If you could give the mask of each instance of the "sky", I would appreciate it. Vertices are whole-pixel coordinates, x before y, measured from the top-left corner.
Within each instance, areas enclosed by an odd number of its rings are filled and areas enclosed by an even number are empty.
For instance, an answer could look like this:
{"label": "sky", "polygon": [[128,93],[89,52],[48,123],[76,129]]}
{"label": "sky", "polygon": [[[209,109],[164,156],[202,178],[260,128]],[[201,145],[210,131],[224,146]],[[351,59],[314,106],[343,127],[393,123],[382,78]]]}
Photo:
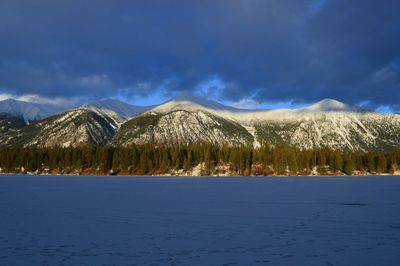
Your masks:
{"label": "sky", "polygon": [[108,98],[114,98],[141,105],[158,103],[183,92],[188,92],[238,107],[255,108],[281,106],[300,106],[327,98],[333,98],[347,103],[388,112],[400,112],[400,1],[396,0],[215,0],[190,1],[186,0],[138,0],[132,1],[90,0],[1,0],[0,5],[0,98],[32,99],[37,102],[48,102],[66,104]]}

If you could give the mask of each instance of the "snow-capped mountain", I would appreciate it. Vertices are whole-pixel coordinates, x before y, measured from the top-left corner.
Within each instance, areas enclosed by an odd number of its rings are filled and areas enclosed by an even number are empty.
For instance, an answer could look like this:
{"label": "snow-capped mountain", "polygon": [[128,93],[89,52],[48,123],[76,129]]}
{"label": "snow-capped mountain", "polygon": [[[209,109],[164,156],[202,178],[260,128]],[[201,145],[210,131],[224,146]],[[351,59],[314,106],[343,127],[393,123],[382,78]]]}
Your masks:
{"label": "snow-capped mountain", "polygon": [[[371,150],[384,150],[400,148],[400,116],[375,113],[331,99],[326,99],[307,107],[298,109],[252,110],[244,110],[230,107],[193,96],[184,95],[173,99],[148,111],[144,114],[129,122],[129,130],[125,127],[116,135],[116,139],[120,140],[123,133],[126,141],[130,135],[134,142],[163,142],[168,144],[168,136],[174,139],[174,143],[184,144],[193,142],[193,135],[200,141],[209,140],[214,133],[209,124],[211,120],[203,121],[192,119],[196,116],[216,117],[234,124],[247,131],[240,143],[258,146],[262,143],[290,145],[305,149],[328,147],[333,149],[366,151]],[[224,134],[216,143],[233,145],[238,142]],[[210,128],[206,132],[193,128],[192,124],[201,125],[201,129]],[[129,135],[128,132],[140,132],[140,134]],[[236,128],[236,132],[243,132]],[[169,123],[159,122],[165,120]]]}
{"label": "snow-capped mountain", "polygon": [[109,143],[115,134],[118,127],[113,118],[104,115],[100,115],[96,112],[82,108],[65,112],[31,124],[19,130],[4,135],[0,137],[0,141],[3,145],[25,147],[29,146],[46,147],[60,146],[61,147],[89,145],[104,145]]}
{"label": "snow-capped mountain", "polygon": [[40,120],[61,112],[66,110],[62,108],[54,105],[46,104],[41,104],[22,101],[11,99],[7,99],[0,102],[0,113],[7,114],[18,118],[22,118],[27,124],[31,121]]}
{"label": "snow-capped mountain", "polygon": [[368,111],[359,107],[349,105],[338,101],[333,99],[325,99],[321,101],[304,108],[300,109],[300,111],[307,112],[365,112]]}
{"label": "snow-capped mountain", "polygon": [[146,112],[163,113],[179,110],[192,111],[205,111],[221,117],[237,121],[246,124],[262,121],[266,121],[288,119],[298,120],[313,115],[314,117],[322,115],[326,113],[364,113],[368,111],[359,107],[348,105],[332,99],[325,99],[321,101],[304,108],[296,109],[270,109],[264,110],[260,109],[256,110],[244,109],[240,109],[221,104],[217,102],[208,100],[189,94],[182,94]]}
{"label": "snow-capped mountain", "polygon": [[208,112],[200,110],[196,111],[175,110],[162,113],[151,112],[141,115],[123,124],[113,140],[113,144],[118,145],[127,146],[134,143],[139,144],[150,143],[160,145],[186,145],[196,143],[211,143],[215,145],[248,145],[253,143],[253,136],[242,126],[236,122],[216,116]]}
{"label": "snow-capped mountain", "polygon": [[195,111],[199,111],[199,110],[216,113],[221,112],[240,112],[245,110],[239,109],[225,105],[190,94],[186,93],[183,93],[149,110],[152,112],[162,113],[174,111],[178,110]]}
{"label": "snow-capped mountain", "polygon": [[220,116],[219,113],[224,112],[233,113],[241,111],[241,110],[208,100],[189,94],[182,94],[155,107],[123,124],[113,140],[112,144],[126,146],[133,143],[139,144],[150,143],[160,145],[186,145],[194,143],[211,143],[217,145],[249,145],[253,143],[254,137],[241,125],[235,121]]}
{"label": "snow-capped mountain", "polygon": [[18,123],[4,120],[4,132],[0,138],[0,145],[33,146],[72,146],[94,144],[98,145],[109,144],[126,146],[133,143],[141,144],[148,143],[159,145],[184,145],[203,142],[211,143],[215,145],[252,145],[257,147],[265,143],[272,145],[290,145],[305,149],[328,147],[333,149],[359,151],[400,149],[400,114],[383,114],[348,105],[329,98],[304,108],[297,109],[251,110],[238,109],[188,94],[184,94],[153,107],[136,107],[112,99],[89,104],[43,120],[21,128]]}
{"label": "snow-capped mountain", "polygon": [[273,144],[282,144],[294,146],[304,149],[309,149],[327,147],[332,149],[343,150],[363,151],[374,150],[391,150],[400,148],[400,116],[396,115],[385,115],[373,113],[362,114],[356,113],[342,113],[327,113],[319,114],[311,113],[307,116],[303,116],[296,119],[290,118],[290,119],[262,121],[253,124],[255,128],[258,141]]}
{"label": "snow-capped mountain", "polygon": [[108,113],[112,112],[114,113],[123,119],[126,120],[144,112],[154,107],[152,106],[134,106],[118,100],[108,99],[104,99],[106,100],[102,100],[90,103],[82,106],[84,108],[90,109],[95,111],[99,111],[104,113]]}

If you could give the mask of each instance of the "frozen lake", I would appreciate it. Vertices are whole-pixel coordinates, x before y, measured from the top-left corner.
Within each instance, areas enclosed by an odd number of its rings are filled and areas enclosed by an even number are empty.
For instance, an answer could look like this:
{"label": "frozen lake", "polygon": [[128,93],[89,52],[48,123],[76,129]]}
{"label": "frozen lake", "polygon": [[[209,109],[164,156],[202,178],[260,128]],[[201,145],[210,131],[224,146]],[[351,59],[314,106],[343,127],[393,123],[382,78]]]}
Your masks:
{"label": "frozen lake", "polygon": [[400,177],[333,177],[197,178],[149,177],[98,177],[0,176],[0,265],[206,265],[400,265]]}

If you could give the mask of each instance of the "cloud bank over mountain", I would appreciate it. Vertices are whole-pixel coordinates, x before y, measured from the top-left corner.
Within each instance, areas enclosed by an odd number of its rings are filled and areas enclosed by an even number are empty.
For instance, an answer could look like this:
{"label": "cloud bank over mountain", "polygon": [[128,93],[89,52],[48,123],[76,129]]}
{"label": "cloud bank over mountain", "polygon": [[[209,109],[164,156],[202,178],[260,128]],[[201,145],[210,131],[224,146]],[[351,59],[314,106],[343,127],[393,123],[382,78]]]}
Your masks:
{"label": "cloud bank over mountain", "polygon": [[130,99],[136,99],[154,94],[169,96],[186,91],[239,103],[245,99],[252,99],[259,103],[270,102],[312,102],[325,98],[332,98],[353,104],[362,103],[369,108],[387,108],[399,111],[400,84],[400,30],[399,1],[389,0],[384,3],[376,1],[312,0],[290,1],[286,0],[190,1],[161,1],[157,0],[135,1],[54,1],[3,0],[0,4],[0,72],[0,93],[18,95],[38,95],[45,98],[74,99],[82,97],[91,99],[118,96]]}

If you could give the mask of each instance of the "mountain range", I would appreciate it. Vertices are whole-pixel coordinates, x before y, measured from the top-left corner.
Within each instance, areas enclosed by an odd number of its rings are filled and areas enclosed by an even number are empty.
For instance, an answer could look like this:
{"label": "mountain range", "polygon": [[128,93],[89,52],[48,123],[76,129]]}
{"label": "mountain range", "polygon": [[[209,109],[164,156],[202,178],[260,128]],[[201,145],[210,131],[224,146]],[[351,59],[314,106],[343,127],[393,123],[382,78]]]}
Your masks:
{"label": "mountain range", "polygon": [[378,113],[342,103],[332,99],[326,99],[304,108],[296,109],[250,110],[235,108],[188,94],[182,94],[159,105],[151,106],[135,106],[116,100],[109,99],[90,103],[73,109],[64,110],[56,106],[11,100],[0,101],[0,146],[26,147],[33,146],[37,147],[99,145],[128,146],[132,144],[149,144],[172,146],[199,143],[211,143],[215,145],[249,145],[258,147],[264,143],[272,145],[288,145],[306,149],[313,149],[326,147],[337,150],[362,151],[384,151],[400,149],[400,115]]}

